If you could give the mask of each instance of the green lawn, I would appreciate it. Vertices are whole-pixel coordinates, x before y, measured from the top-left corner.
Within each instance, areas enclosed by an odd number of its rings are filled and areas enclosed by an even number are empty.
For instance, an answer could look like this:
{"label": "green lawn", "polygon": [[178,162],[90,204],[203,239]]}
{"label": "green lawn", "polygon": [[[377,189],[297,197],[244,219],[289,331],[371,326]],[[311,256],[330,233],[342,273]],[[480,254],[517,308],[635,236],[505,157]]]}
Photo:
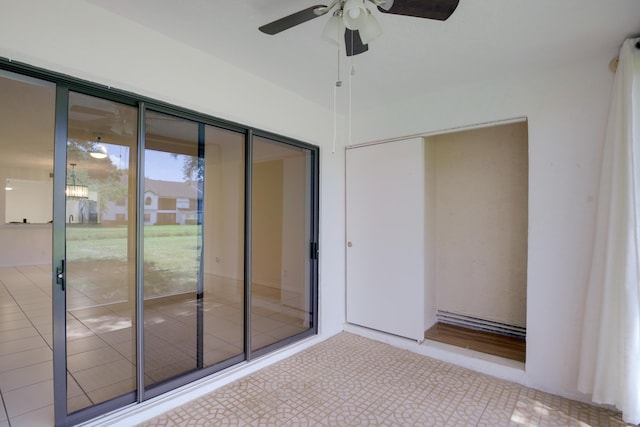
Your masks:
{"label": "green lawn", "polygon": [[[115,239],[126,239],[128,227],[124,226],[83,225],[67,225],[67,240],[92,240]],[[144,226],[144,233],[145,237],[164,237],[187,236],[198,236],[199,225],[157,225],[155,226]]]}
{"label": "green lawn", "polygon": [[[69,285],[88,294],[96,294],[107,285],[111,288],[122,289],[108,299],[126,298],[127,292],[126,276],[127,258],[133,259],[136,254],[127,255],[128,242],[126,226],[67,226],[67,260],[69,272],[77,272],[69,278]],[[199,263],[199,226],[195,225],[145,226],[143,246],[144,250],[145,296],[157,296],[183,292],[194,291],[197,283]]]}

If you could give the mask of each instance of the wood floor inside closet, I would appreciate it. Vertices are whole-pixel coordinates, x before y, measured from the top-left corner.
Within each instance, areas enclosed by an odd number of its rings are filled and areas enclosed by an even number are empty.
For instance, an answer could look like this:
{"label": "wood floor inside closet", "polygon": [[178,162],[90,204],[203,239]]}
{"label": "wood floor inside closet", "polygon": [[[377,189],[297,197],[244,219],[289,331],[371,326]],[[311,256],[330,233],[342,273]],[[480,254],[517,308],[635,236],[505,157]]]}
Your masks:
{"label": "wood floor inside closet", "polygon": [[525,340],[513,337],[482,331],[470,329],[454,325],[441,323],[437,323],[425,332],[425,339],[441,342],[452,345],[523,362],[525,362],[526,350],[526,344]]}

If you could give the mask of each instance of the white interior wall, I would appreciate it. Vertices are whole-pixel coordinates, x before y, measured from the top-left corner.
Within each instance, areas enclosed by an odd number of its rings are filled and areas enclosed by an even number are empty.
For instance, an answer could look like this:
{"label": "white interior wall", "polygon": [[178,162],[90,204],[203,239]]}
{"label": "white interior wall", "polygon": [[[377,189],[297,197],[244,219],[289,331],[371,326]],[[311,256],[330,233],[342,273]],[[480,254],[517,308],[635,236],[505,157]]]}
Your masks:
{"label": "white interior wall", "polygon": [[[2,185],[1,190],[6,193],[5,186],[7,178],[15,183],[22,181],[25,186],[28,185],[32,190],[38,188],[39,193],[50,201],[52,192],[53,181],[49,174],[49,170],[36,167],[32,168],[21,168],[15,167],[5,164],[0,164],[0,182]],[[7,196],[0,197],[0,224],[15,220],[15,217],[12,218],[7,216],[7,212],[16,214],[21,211],[11,207],[6,205],[7,198],[18,197],[14,195],[8,194],[12,192],[9,190]],[[32,200],[28,201],[22,200],[40,211],[39,204],[43,204],[43,209],[46,210],[46,201]],[[49,211],[48,216],[50,217],[51,211],[50,202],[48,207]],[[52,219],[50,218],[45,221],[28,221],[31,222],[46,222]]]}
{"label": "white interior wall", "polygon": [[523,382],[536,388],[573,398],[586,399],[576,388],[583,310],[593,242],[595,209],[602,147],[613,75],[607,68],[610,57],[603,55],[582,62],[552,69],[532,70],[527,74],[512,76],[496,76],[495,80],[466,82],[457,87],[408,99],[401,105],[392,105],[394,120],[388,120],[388,109],[366,111],[354,117],[353,131],[355,143],[431,132],[518,117],[527,117],[529,129],[529,215],[527,321],[527,361]]}
{"label": "white interior wall", "polygon": [[5,216],[5,222],[47,223],[52,220],[52,214],[53,186],[51,178],[45,181],[12,179],[10,191],[5,190],[5,201],[6,205]]}
{"label": "white interior wall", "polygon": [[[12,3],[0,16],[0,56],[167,102],[183,107],[302,140],[321,147],[320,159],[322,175],[320,199],[320,299],[319,328],[322,338],[341,331],[344,323],[344,151],[339,149],[331,155],[333,132],[333,113],[247,72],[102,9],[82,1],[64,0],[53,2],[45,0],[26,0]],[[338,148],[344,143],[339,139]]]}
{"label": "white interior wall", "polygon": [[205,186],[206,196],[204,200],[204,239],[212,245],[205,246],[204,259],[204,265],[205,273],[214,275],[223,279],[228,279],[231,285],[244,279],[244,135],[212,127],[207,127],[205,133]]}
{"label": "white interior wall", "polygon": [[301,316],[309,312],[307,293],[306,293],[309,274],[308,264],[309,220],[310,216],[308,191],[310,184],[308,179],[310,166],[306,155],[302,154],[283,159],[283,183],[282,229],[281,304],[298,309]]}
{"label": "white interior wall", "polygon": [[[51,224],[46,224],[51,218],[44,220],[48,213],[40,211],[40,215],[34,216],[26,215],[28,222],[36,222],[45,224],[31,224],[25,225],[4,223],[15,220],[20,221],[24,216],[18,215],[18,219],[10,214],[7,218],[7,201],[11,202],[11,197],[6,197],[4,193],[0,199],[0,267],[24,265],[43,265],[51,262]],[[50,184],[48,195],[43,195],[52,201],[52,180],[48,177],[48,172],[35,168],[31,169],[10,167],[6,165],[0,165],[0,183],[2,183],[1,192],[6,193],[12,193],[3,189],[7,178],[17,178],[29,181],[46,183]]]}
{"label": "white interior wall", "polygon": [[283,160],[271,160],[262,162],[254,162],[252,172],[252,211],[258,214],[252,215],[252,256],[251,263],[253,283],[276,289],[281,289],[282,255],[282,231],[284,227],[283,208]]}

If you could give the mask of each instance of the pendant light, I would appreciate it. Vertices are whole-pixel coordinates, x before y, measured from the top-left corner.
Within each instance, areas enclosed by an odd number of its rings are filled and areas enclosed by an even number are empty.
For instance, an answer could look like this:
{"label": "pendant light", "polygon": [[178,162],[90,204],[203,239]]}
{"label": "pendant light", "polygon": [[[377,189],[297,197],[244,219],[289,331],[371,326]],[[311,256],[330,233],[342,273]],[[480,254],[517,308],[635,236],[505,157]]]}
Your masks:
{"label": "pendant light", "polygon": [[75,163],[69,163],[72,169],[69,175],[71,182],[66,184],[65,193],[66,197],[72,199],[88,199],[89,193],[88,186],[79,184],[76,183]]}

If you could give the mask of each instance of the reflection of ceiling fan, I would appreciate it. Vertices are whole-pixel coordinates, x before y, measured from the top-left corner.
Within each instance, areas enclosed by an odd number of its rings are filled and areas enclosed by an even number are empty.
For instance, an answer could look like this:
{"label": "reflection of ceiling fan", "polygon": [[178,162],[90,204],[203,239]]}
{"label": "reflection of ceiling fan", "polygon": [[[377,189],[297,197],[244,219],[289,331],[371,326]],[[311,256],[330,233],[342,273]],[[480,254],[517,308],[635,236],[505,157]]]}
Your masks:
{"label": "reflection of ceiling fan", "polygon": [[76,104],[71,106],[70,111],[70,123],[79,128],[82,128],[91,133],[97,132],[107,134],[109,133],[121,136],[129,136],[133,135],[135,128],[135,116],[131,117],[129,112],[124,114],[117,107],[110,105],[101,105],[97,107]]}
{"label": "reflection of ceiling fan", "polygon": [[341,44],[343,35],[347,56],[351,56],[366,52],[370,41],[382,34],[382,29],[369,9],[365,7],[367,1],[375,5],[380,12],[408,16],[445,21],[454,12],[460,0],[333,0],[329,5],[319,5],[313,6],[279,19],[260,27],[260,31],[266,34],[273,35],[328,13],[329,11],[334,10],[333,14],[327,23],[323,32],[323,37],[337,44]]}

